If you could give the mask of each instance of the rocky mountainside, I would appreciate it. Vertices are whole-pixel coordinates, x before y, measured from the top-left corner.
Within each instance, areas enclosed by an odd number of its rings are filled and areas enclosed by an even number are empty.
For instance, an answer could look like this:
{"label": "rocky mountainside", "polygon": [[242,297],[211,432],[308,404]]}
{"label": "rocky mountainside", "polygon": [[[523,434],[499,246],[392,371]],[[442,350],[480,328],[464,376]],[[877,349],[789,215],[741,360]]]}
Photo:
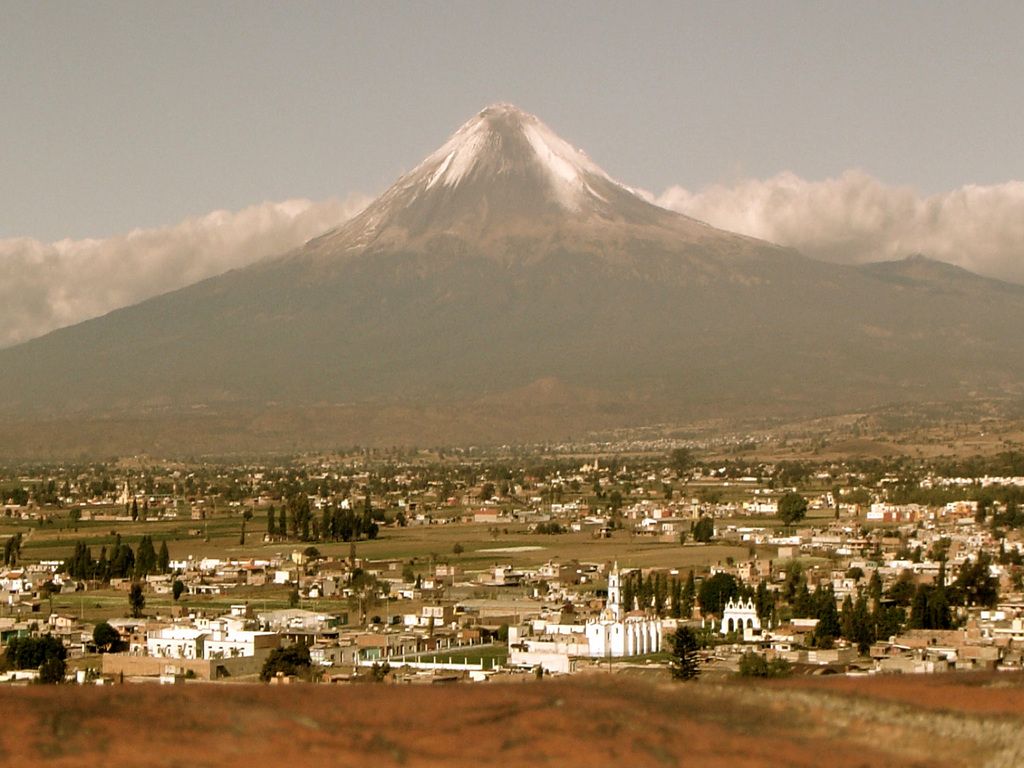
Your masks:
{"label": "rocky mountainside", "polygon": [[[356,217],[293,251],[0,352],[0,417],[21,418],[170,413],[200,409],[341,407],[353,409],[409,408],[406,418],[415,419],[418,408],[473,406],[499,414],[491,435],[501,440],[500,417],[519,418],[525,407],[537,420],[536,436],[544,436],[545,415],[576,411],[575,428],[713,413],[787,409],[818,412],[910,399],[958,398],[1020,391],[1024,375],[1024,290],[921,258],[856,268],[825,263],[774,245],[720,230],[656,206],[616,181],[533,116],[504,104],[485,109]],[[507,433],[523,436],[510,422]]]}

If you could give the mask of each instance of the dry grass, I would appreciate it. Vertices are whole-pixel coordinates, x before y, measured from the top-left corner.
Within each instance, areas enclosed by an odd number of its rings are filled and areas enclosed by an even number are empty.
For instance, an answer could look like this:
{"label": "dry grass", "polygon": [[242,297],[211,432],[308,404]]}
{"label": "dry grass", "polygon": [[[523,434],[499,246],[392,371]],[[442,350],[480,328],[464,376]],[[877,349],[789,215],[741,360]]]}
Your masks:
{"label": "dry grass", "polygon": [[[19,689],[0,699],[5,728],[0,735],[0,750],[5,764],[75,766],[95,763],[234,767],[260,765],[412,766],[506,764],[590,766],[616,763],[647,766],[849,766],[938,766],[1001,765],[1014,745],[1024,702],[986,686],[961,685],[955,677],[935,686],[904,678],[783,684],[675,685],[597,676],[585,679],[451,687],[189,685],[181,687],[129,686],[110,688]],[[997,709],[1014,728],[1004,737],[971,714],[991,698],[999,702]],[[968,689],[981,705],[929,716],[930,703]],[[896,690],[900,706],[872,701],[877,694],[888,701]]]}

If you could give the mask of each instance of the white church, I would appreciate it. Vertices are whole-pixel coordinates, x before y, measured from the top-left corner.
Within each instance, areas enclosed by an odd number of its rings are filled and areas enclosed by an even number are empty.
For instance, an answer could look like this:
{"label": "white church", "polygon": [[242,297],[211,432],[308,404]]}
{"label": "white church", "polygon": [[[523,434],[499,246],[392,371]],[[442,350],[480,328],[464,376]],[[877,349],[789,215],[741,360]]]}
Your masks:
{"label": "white church", "polygon": [[609,574],[606,606],[598,618],[589,620],[584,624],[570,624],[552,623],[540,618],[531,622],[530,633],[524,635],[521,627],[509,627],[510,666],[543,667],[547,672],[568,673],[574,670],[574,659],[583,657],[594,659],[630,657],[658,652],[662,647],[662,627],[660,619],[645,611],[624,611],[621,602],[621,575],[617,563]]}
{"label": "white church", "polygon": [[723,612],[719,633],[724,636],[738,631],[746,638],[760,633],[762,627],[753,599],[749,598],[744,602],[741,598],[730,598],[727,602]]}

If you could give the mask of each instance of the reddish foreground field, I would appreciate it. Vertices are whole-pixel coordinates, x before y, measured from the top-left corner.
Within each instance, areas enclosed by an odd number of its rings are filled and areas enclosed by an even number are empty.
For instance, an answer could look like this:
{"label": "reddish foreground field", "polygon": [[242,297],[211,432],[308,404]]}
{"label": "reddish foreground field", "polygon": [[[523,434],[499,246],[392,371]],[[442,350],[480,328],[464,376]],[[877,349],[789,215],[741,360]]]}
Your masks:
{"label": "reddish foreground field", "polygon": [[774,766],[1008,766],[1024,764],[1024,680],[1018,675],[931,678],[819,679],[775,683],[673,684],[603,676],[524,683],[445,686],[290,686],[224,685],[10,688],[0,698],[0,764],[78,766],[87,765],[206,766],[455,766],[510,765],[553,766]]}

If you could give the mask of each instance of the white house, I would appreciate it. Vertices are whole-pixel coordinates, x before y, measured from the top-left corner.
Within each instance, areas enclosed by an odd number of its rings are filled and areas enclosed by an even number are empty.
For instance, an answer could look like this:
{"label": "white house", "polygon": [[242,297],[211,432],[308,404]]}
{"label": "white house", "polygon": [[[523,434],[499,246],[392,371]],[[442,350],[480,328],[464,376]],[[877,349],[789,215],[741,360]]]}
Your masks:
{"label": "white house", "polygon": [[147,638],[147,655],[157,657],[179,659],[199,659],[204,658],[204,648],[206,640],[210,635],[208,631],[187,627],[166,627],[152,631]]}

